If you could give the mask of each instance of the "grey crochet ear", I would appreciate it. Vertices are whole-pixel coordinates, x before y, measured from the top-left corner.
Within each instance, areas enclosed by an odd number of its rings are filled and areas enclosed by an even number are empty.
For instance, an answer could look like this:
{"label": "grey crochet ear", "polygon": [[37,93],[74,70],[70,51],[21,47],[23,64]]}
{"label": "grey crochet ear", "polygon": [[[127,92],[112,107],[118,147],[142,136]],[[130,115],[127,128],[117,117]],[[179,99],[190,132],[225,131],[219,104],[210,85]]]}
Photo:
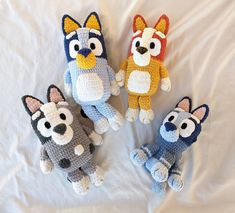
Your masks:
{"label": "grey crochet ear", "polygon": [[52,102],[57,103],[63,101],[65,101],[65,99],[62,92],[61,92],[59,88],[54,85],[50,85],[47,92],[47,96],[48,102]]}
{"label": "grey crochet ear", "polygon": [[24,106],[29,115],[32,116],[36,111],[40,109],[40,108],[43,104],[43,102],[42,102],[38,99],[34,97],[29,95],[26,95],[21,98]]}

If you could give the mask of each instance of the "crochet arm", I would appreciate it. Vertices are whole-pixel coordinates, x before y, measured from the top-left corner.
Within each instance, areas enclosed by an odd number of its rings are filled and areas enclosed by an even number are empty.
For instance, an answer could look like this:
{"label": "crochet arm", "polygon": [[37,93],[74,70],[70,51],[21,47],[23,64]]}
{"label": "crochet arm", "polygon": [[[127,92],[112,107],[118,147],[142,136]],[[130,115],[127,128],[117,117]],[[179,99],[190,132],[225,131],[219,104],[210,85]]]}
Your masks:
{"label": "crochet arm", "polygon": [[133,150],[130,154],[130,157],[133,163],[138,166],[144,165],[148,159],[152,157],[152,156],[156,154],[159,149],[159,146],[155,143],[153,144],[145,144],[143,145],[138,149]]}
{"label": "crochet arm", "polygon": [[43,173],[45,174],[49,173],[53,170],[54,166],[44,146],[42,146],[40,152],[40,167]]}
{"label": "crochet arm", "polygon": [[120,89],[116,81],[115,74],[115,73],[112,68],[108,65],[107,70],[108,68],[108,72],[110,83],[111,94],[115,96],[118,96],[120,93]]}
{"label": "crochet arm", "polygon": [[109,78],[110,82],[115,81],[115,73],[113,69],[111,69],[113,68],[108,65],[107,67],[108,73]]}
{"label": "crochet arm", "polygon": [[125,75],[127,68],[128,64],[128,60],[126,60],[121,63],[119,72],[116,74],[116,80],[118,84],[120,87],[124,86],[125,80]]}
{"label": "crochet arm", "polygon": [[72,83],[71,74],[69,70],[70,69],[67,69],[64,74],[64,85],[66,93],[69,97],[71,97],[72,91]]}
{"label": "crochet arm", "polygon": [[91,140],[94,145],[98,146],[103,144],[103,137],[102,139],[101,135],[98,134],[90,128],[84,125],[82,125],[83,129],[87,135]]}
{"label": "crochet arm", "polygon": [[167,69],[163,64],[163,62],[160,66],[160,71],[161,85],[161,89],[164,91],[169,92],[171,89],[171,82],[169,77],[169,73]]}
{"label": "crochet arm", "polygon": [[172,154],[166,150],[165,150],[161,156],[159,160],[166,168],[167,166],[167,169],[170,169],[173,165],[175,163],[176,159],[175,155]]}

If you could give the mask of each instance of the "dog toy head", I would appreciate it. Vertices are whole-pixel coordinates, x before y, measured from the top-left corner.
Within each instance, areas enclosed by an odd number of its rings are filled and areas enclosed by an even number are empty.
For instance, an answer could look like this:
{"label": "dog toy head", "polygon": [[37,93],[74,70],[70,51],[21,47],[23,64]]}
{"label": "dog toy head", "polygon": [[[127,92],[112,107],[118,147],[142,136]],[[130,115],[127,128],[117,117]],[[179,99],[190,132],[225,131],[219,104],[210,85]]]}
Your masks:
{"label": "dog toy head", "polygon": [[48,89],[47,97],[49,102],[44,104],[44,103],[38,99],[32,96],[27,95],[22,97],[22,100],[26,110],[31,117],[31,123],[33,128],[35,132],[39,138],[42,144],[44,144],[49,141],[53,140],[56,144],[60,145],[64,145],[68,143],[72,140],[73,136],[73,130],[71,126],[73,122],[73,116],[69,106],[64,97],[61,91],[55,86],[51,85]]}
{"label": "dog toy head", "polygon": [[95,67],[97,62],[97,58],[102,58],[107,59],[106,51],[103,36],[101,32],[101,26],[99,18],[96,12],[92,12],[87,18],[83,26],[83,27],[76,21],[68,15],[64,15],[62,19],[62,27],[64,35],[64,42],[65,50],[68,62],[75,61],[79,69],[91,69]]}
{"label": "dog toy head", "polygon": [[139,15],[134,16],[133,25],[133,32],[134,32],[129,53],[129,56],[133,56],[134,62],[139,66],[148,66],[152,58],[152,60],[156,60],[163,61],[164,59],[165,52],[166,46],[167,41],[166,36],[168,32],[169,26],[169,20],[167,16],[166,15],[162,15],[157,22],[153,28],[152,27],[148,27],[143,17]]}
{"label": "dog toy head", "polygon": [[209,109],[208,105],[204,104],[200,106],[193,110],[191,110],[191,99],[187,97],[184,97],[176,106],[176,108],[171,111],[165,118],[160,128],[160,134],[161,136],[166,142],[173,143],[180,141],[189,146],[194,142],[198,139],[197,138],[201,131],[201,125],[206,119],[209,113]]}

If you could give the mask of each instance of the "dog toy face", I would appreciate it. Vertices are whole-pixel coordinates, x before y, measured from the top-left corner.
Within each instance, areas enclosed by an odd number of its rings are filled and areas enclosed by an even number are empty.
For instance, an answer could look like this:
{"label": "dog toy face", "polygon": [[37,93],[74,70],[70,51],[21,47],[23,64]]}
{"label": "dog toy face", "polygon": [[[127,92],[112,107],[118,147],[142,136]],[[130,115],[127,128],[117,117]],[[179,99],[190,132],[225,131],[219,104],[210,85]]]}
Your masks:
{"label": "dog toy face", "polygon": [[131,44],[129,55],[133,57],[135,63],[139,66],[145,66],[149,65],[151,60],[156,60],[163,61],[165,53],[166,43],[167,43],[166,36],[169,26],[169,20],[167,16],[163,15],[159,20],[154,27],[155,28],[148,27],[145,21],[142,16],[138,15],[134,17],[133,28],[133,32],[134,32]]}
{"label": "dog toy face", "polygon": [[201,128],[201,124],[205,119],[207,116],[209,110],[208,109],[207,105],[203,105],[196,109],[191,112],[191,100],[188,98],[184,98],[177,106],[174,110],[169,113],[164,120],[163,123],[160,128],[160,134],[165,141],[172,143],[174,143],[178,141],[181,141],[188,145],[190,145],[197,140],[197,136],[200,134]]}
{"label": "dog toy face", "polygon": [[94,12],[88,16],[83,27],[69,15],[64,15],[62,19],[62,25],[64,36],[64,43],[68,64],[68,69],[65,73],[65,88],[67,95],[71,96],[72,95],[76,102],[81,105],[82,108],[86,115],[93,121],[96,132],[101,134],[107,131],[110,125],[114,130],[118,130],[124,120],[118,111],[105,102],[110,98],[111,95],[119,95],[120,90],[115,80],[115,76],[114,72],[107,62],[107,56],[103,36],[101,32],[101,26],[98,15]]}
{"label": "dog toy face", "polygon": [[131,153],[131,158],[134,164],[139,165],[144,165],[148,169],[155,181],[154,190],[160,192],[164,192],[166,187],[166,182],[173,190],[178,191],[182,190],[183,186],[183,182],[181,176],[181,160],[182,152],[192,145],[197,139],[201,131],[201,125],[205,120],[209,113],[209,107],[205,104],[202,105],[191,111],[191,99],[185,96],[170,113],[164,119],[162,124],[159,129],[159,133],[155,144],[147,144],[143,145],[140,149],[133,150]]}
{"label": "dog toy face", "polygon": [[95,142],[102,142],[102,138],[93,131],[87,127],[82,127],[77,119],[73,110],[66,101],[60,90],[56,86],[52,85],[48,88],[48,103],[43,103],[38,99],[32,96],[28,96],[21,97],[26,110],[31,117],[31,123],[34,130],[40,140],[42,145],[41,152],[41,159],[40,163],[41,169],[44,173],[50,172],[54,166],[63,171],[67,172],[69,180],[73,183],[74,190],[81,194],[86,193],[89,187],[86,177],[83,175],[82,170],[89,175],[97,176],[99,180],[98,186],[102,181],[102,177],[97,172],[98,167],[93,163],[92,159],[94,148],[93,143],[97,145],[100,144]]}
{"label": "dog toy face", "polygon": [[97,14],[93,12],[87,19],[84,24],[84,27],[80,27],[82,26],[72,18],[66,14],[63,18],[63,26],[62,26],[65,37],[64,42],[67,59],[68,62],[75,61],[77,66],[81,69],[85,69],[85,70],[94,68],[98,64],[96,63],[101,63],[102,59],[107,59],[106,51],[103,36],[101,32],[101,25],[98,18]]}
{"label": "dog toy face", "polygon": [[128,101],[129,107],[126,113],[126,119],[131,122],[135,121],[139,117],[141,122],[147,124],[153,120],[154,116],[153,110],[151,108],[151,96],[157,92],[159,81],[161,84],[161,89],[165,91],[169,92],[171,88],[171,83],[169,77],[168,71],[163,64],[167,40],[166,37],[169,27],[169,18],[165,15],[161,16],[154,27],[148,27],[143,17],[139,15],[135,15],[133,23],[133,31],[134,33],[132,38],[128,58],[121,64],[120,71],[116,75],[116,79],[120,87],[124,85],[128,93]]}

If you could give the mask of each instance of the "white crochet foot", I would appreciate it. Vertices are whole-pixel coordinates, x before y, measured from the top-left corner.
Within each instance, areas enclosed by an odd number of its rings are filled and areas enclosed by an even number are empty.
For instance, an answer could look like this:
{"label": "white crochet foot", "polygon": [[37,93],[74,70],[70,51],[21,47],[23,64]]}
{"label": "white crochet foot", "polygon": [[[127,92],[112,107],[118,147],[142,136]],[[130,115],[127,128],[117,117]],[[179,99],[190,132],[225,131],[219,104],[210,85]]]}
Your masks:
{"label": "white crochet foot", "polygon": [[95,131],[99,134],[102,134],[106,132],[109,128],[109,123],[107,119],[105,118],[101,118],[101,119],[94,123],[94,127]]}
{"label": "white crochet foot", "polygon": [[93,174],[89,175],[91,183],[96,186],[101,186],[104,180],[104,174],[103,170],[99,167],[97,165],[96,170]]}
{"label": "white crochet foot", "polygon": [[89,190],[89,186],[90,182],[88,177],[87,176],[83,176],[81,180],[76,182],[72,182],[72,184],[74,191],[78,194],[83,195],[87,194],[87,193]]}
{"label": "white crochet foot", "polygon": [[143,166],[148,159],[148,157],[145,152],[141,149],[134,149],[132,152],[131,150],[130,157],[134,165],[139,166]]}
{"label": "white crochet foot", "polygon": [[167,180],[168,176],[168,169],[165,165],[160,162],[157,162],[151,169],[151,174],[154,179],[158,182],[165,182]]}
{"label": "white crochet foot", "polygon": [[177,191],[181,191],[183,188],[184,184],[180,175],[175,174],[171,174],[169,178],[168,179],[168,184],[173,190]]}
{"label": "white crochet foot", "polygon": [[139,113],[139,109],[136,109],[128,108],[125,116],[126,118],[129,122],[133,122],[137,120]]}
{"label": "white crochet foot", "polygon": [[90,135],[89,136],[89,137],[92,141],[95,146],[98,146],[103,144],[103,140],[102,136],[98,134],[94,131],[92,131]]}
{"label": "white crochet foot", "polygon": [[108,119],[110,125],[113,130],[117,131],[122,125],[124,121],[124,119],[122,115],[120,113],[116,112],[115,116],[110,119]]}
{"label": "white crochet foot", "polygon": [[141,122],[145,124],[149,124],[154,118],[154,114],[152,109],[148,110],[145,110],[141,109],[140,111],[139,118]]}
{"label": "white crochet foot", "polygon": [[41,160],[40,162],[40,166],[41,170],[44,174],[48,174],[52,171],[54,167],[53,163],[49,160]]}

